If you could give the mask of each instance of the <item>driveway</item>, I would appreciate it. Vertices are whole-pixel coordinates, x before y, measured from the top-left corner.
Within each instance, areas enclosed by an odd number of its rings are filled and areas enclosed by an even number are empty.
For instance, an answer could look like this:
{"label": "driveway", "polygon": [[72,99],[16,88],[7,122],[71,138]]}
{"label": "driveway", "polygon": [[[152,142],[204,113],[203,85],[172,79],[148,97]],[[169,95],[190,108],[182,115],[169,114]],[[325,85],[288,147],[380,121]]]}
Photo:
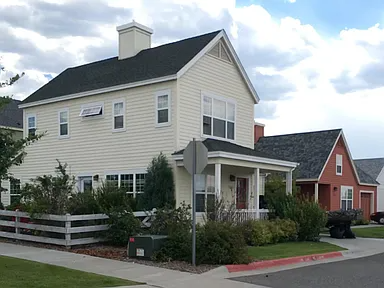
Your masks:
{"label": "driveway", "polygon": [[384,281],[384,253],[372,256],[336,262],[309,266],[301,268],[286,270],[278,272],[233,278],[231,280],[252,284],[275,288],[337,288],[343,287],[354,288],[382,288]]}

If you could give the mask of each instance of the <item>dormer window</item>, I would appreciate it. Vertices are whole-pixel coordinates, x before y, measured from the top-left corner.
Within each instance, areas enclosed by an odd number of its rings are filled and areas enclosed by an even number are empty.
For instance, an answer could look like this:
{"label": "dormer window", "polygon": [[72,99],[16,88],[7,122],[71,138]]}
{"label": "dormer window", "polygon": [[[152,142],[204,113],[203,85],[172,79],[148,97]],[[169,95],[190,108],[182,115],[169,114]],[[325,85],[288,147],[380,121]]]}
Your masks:
{"label": "dormer window", "polygon": [[98,106],[93,106],[82,108],[79,116],[84,117],[96,116],[104,114],[103,113],[103,109],[102,105],[96,105]]}

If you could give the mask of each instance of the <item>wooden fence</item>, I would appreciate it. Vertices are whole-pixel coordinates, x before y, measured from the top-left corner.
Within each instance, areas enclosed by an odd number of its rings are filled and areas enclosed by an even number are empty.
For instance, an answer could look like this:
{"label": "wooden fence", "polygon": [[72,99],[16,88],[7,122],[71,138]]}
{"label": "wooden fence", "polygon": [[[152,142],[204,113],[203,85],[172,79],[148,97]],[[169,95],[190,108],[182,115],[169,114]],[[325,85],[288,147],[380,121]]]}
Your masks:
{"label": "wooden fence", "polygon": [[[65,215],[54,215],[46,214],[31,218],[28,213],[17,211],[0,210],[0,237],[48,244],[52,244],[64,246],[68,248],[78,245],[82,245],[96,243],[103,241],[99,233],[108,229],[107,220],[108,216],[104,214],[74,215],[67,214]],[[155,211],[146,212],[140,211],[133,214],[141,220],[142,226],[149,227]]]}

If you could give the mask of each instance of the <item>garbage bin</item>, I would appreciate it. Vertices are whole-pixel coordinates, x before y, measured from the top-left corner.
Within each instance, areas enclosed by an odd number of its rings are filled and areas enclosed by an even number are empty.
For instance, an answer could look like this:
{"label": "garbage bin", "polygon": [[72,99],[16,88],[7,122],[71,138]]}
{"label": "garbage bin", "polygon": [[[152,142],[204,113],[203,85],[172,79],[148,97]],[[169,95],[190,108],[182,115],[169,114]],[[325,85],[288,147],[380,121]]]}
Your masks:
{"label": "garbage bin", "polygon": [[133,257],[145,259],[149,259],[152,257],[153,253],[161,249],[167,238],[167,235],[140,235],[138,236],[133,236],[129,238],[128,247],[128,257]]}

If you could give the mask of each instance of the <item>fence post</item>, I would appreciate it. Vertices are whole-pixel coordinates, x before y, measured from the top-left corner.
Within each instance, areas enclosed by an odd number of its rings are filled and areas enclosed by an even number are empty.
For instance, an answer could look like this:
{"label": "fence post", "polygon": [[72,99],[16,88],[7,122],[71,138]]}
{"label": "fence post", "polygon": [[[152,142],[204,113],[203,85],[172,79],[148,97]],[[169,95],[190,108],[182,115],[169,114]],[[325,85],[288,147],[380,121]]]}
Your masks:
{"label": "fence post", "polygon": [[65,235],[66,245],[65,245],[67,249],[70,249],[71,247],[71,230],[70,232],[71,226],[71,215],[67,213],[65,219]]}
{"label": "fence post", "polygon": [[19,209],[16,209],[15,212],[16,212],[15,221],[15,232],[16,234],[20,234],[20,230],[19,225],[20,222]]}

